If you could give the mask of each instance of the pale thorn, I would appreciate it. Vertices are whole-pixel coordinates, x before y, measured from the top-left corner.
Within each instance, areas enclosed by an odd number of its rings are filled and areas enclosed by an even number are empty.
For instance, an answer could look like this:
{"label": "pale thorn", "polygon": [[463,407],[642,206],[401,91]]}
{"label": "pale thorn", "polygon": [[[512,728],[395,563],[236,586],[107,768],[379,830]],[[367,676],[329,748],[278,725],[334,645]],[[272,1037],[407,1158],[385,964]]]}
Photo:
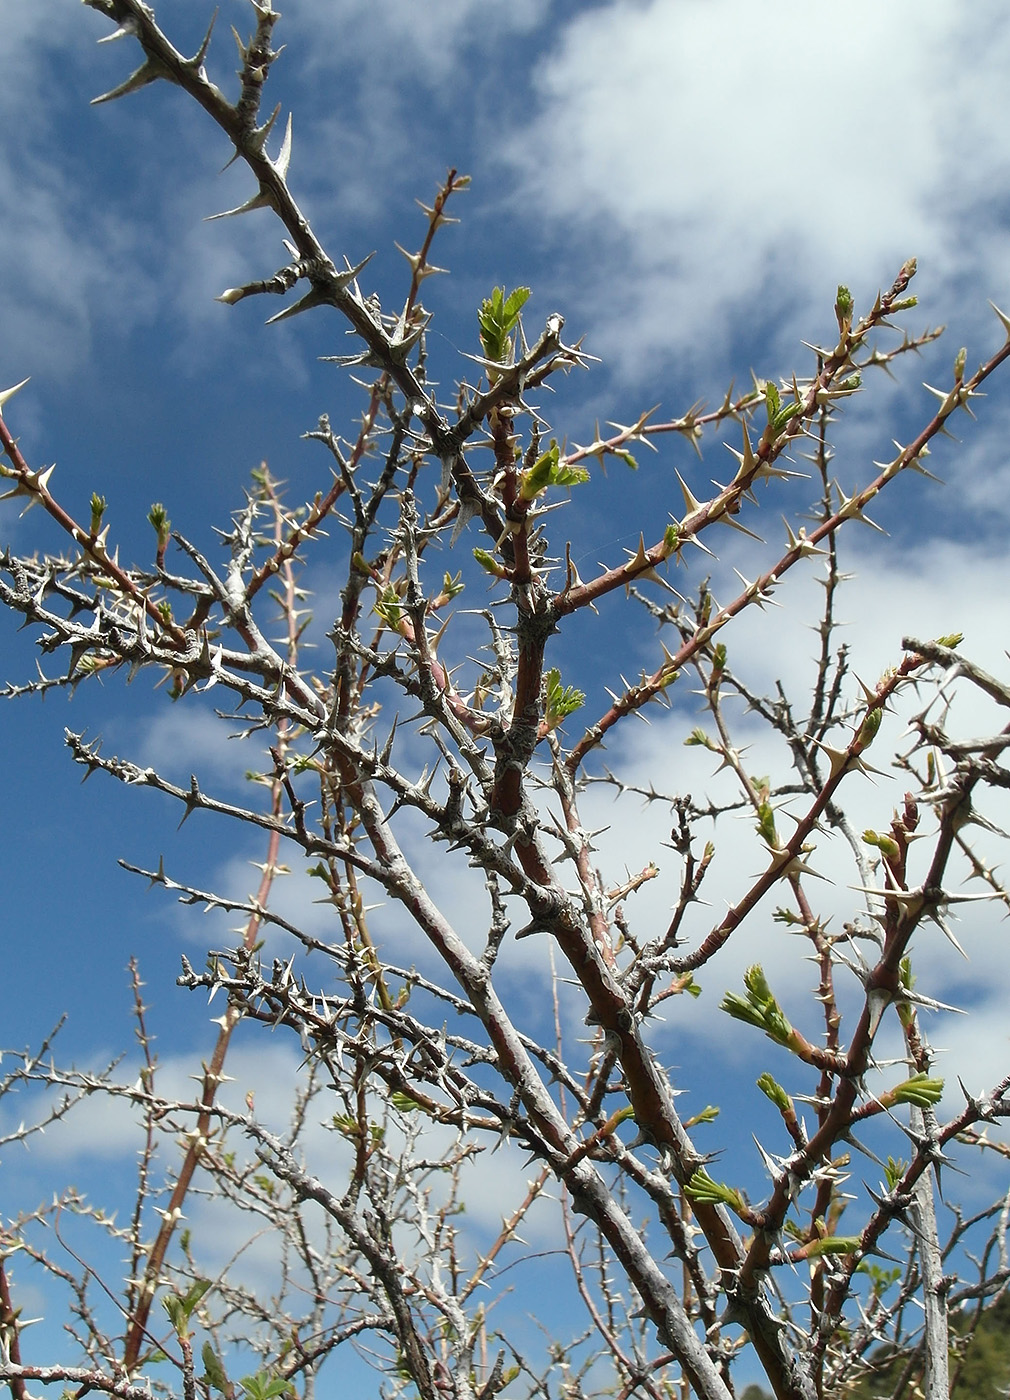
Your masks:
{"label": "pale thorn", "polygon": [[832,780],[837,777],[840,772],[848,766],[853,771],[860,771],[868,775],[873,774],[880,775],[879,770],[874,769],[859,756],[850,753],[848,749],[842,750],[829,745],[821,741],[815,739],[811,741],[828,757],[830,768],[830,776]]}
{"label": "pale thorn", "polygon": [[688,516],[692,515],[699,512],[704,508],[702,504],[693,494],[678,470],[676,474],[681,487],[687,509]]}
{"label": "pale thorn", "polygon": [[[300,299],[270,317],[265,321],[264,325],[272,325],[325,303],[330,299],[325,291],[316,287],[311,287],[309,291]],[[241,297],[233,297],[236,290],[241,291],[241,289],[230,289],[215,300],[229,304],[233,304]],[[211,218],[225,217],[223,215],[216,215]]]}
{"label": "pale thorn", "polygon": [[778,879],[792,878],[801,875],[806,875],[834,884],[830,878],[817,871],[806,862],[801,856],[797,855],[783,865],[777,874]]}
{"label": "pale thorn", "polygon": [[757,465],[757,460],[754,456],[746,422],[741,423],[743,435],[743,451],[741,452],[733,448],[727,443],[723,444],[739,464],[738,476],[742,474],[747,474],[753,471]]}
{"label": "pale thorn", "polygon": [[[888,533],[864,514],[865,508],[869,501],[876,494],[876,490],[860,493],[858,492],[847,498],[835,481],[835,487],[839,500],[838,514],[843,519],[852,519],[857,520],[884,534]],[[860,495],[866,495],[866,500],[861,504],[857,504]]]}
{"label": "pale thorn", "polygon": [[163,78],[171,81],[169,73],[156,61],[149,58],[121,84],[91,100],[91,105],[97,105],[117,99]]}
{"label": "pale thorn", "polygon": [[129,17],[112,33],[104,36],[96,41],[97,44],[104,44],[127,37],[132,37],[136,35],[138,29],[138,25],[135,18]]}
{"label": "pale thorn", "polygon": [[0,391],[0,416],[2,416],[2,411],[7,402],[25,386],[29,381],[29,377],[24,379],[10,388]]}
{"label": "pale thorn", "polygon": [[761,1157],[766,1170],[773,1183],[777,1184],[785,1176],[787,1159],[777,1158],[765,1150],[758,1138],[752,1132],[752,1139]]}
{"label": "pale thorn", "polygon": [[871,1037],[875,1036],[884,1014],[893,1001],[897,999],[888,989],[881,987],[869,989],[866,996],[866,1006],[868,1018],[868,1035]]}
{"label": "pale thorn", "polygon": [[789,551],[798,550],[801,558],[817,556],[827,556],[827,551],[806,539],[805,527],[800,527],[799,532],[795,533],[787,520],[783,516],[783,522],[786,528]]}
{"label": "pale thorn", "polygon": [[447,274],[449,270],[430,264],[422,264],[420,252],[411,254],[398,243],[394,241],[394,245],[407,260],[412,272],[419,282],[429,276],[439,274]]}
{"label": "pale thorn", "polygon": [[771,590],[779,580],[773,580],[769,583],[762,585],[749,581],[734,565],[734,571],[743,584],[746,592],[761,609],[768,603],[776,607],[782,606],[771,597]]}
{"label": "pale thorn", "polygon": [[[237,215],[257,209],[272,207],[272,200],[269,192],[265,190],[261,186],[260,190],[240,206],[206,217],[204,221],[208,222]],[[282,181],[286,180],[291,153],[292,137],[292,113],[289,114],[280,152],[275,160],[269,162]]]}
{"label": "pale thorn", "polygon": [[989,304],[999,320],[1007,334],[1007,339],[1010,340],[1010,316],[1000,310],[996,304],[990,300]]}
{"label": "pale thorn", "polygon": [[765,543],[761,537],[751,530],[740,523],[727,512],[724,510],[718,514],[712,517],[714,523],[725,525],[744,534],[760,543]]}

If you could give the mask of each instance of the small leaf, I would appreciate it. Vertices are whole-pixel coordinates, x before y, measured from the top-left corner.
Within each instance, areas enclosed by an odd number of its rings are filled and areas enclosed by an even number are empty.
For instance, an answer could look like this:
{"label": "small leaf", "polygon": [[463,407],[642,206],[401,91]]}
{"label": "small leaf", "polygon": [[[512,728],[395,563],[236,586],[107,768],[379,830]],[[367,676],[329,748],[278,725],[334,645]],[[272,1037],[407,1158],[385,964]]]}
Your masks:
{"label": "small leaf", "polygon": [[712,1122],[720,1115],[720,1109],[716,1106],[712,1105],[708,1105],[697,1114],[685,1120],[684,1127],[689,1128],[701,1124]]}
{"label": "small leaf", "polygon": [[205,1370],[205,1381],[210,1387],[227,1395],[229,1388],[229,1382],[223,1366],[212,1345],[209,1341],[205,1341],[202,1348],[201,1355]]}
{"label": "small leaf", "polygon": [[253,1375],[241,1379],[240,1384],[248,1400],[273,1400],[277,1397],[293,1394],[293,1388],[290,1382],[272,1375],[269,1371],[262,1370]]}

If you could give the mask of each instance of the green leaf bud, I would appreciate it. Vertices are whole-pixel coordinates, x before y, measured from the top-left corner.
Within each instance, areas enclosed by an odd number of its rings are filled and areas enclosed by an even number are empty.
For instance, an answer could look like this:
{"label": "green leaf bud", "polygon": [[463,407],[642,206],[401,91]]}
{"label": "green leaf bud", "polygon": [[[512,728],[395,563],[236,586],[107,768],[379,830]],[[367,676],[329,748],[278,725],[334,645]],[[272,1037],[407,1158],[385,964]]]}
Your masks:
{"label": "green leaf bud", "polygon": [[476,546],[473,550],[473,555],[477,563],[488,572],[500,579],[508,579],[508,573],[506,569],[495,557],[491,552]]}
{"label": "green leaf bud", "polygon": [[885,1179],[889,1190],[894,1191],[907,1169],[907,1163],[900,1159],[895,1159],[889,1155],[885,1169]]}
{"label": "green leaf bud", "polygon": [[868,748],[872,743],[880,726],[883,716],[883,710],[878,707],[868,712],[861,725],[857,738],[861,749]]}
{"label": "green leaf bud", "polygon": [[758,1087],[783,1114],[791,1114],[795,1111],[792,1099],[770,1073],[764,1072],[756,1082]]}
{"label": "green leaf bud", "polygon": [[883,855],[892,859],[897,857],[900,853],[900,848],[897,842],[889,835],[875,832],[871,829],[867,829],[862,834],[862,841],[866,844],[880,850]]}
{"label": "green leaf bud", "polygon": [[850,1255],[858,1252],[861,1246],[861,1236],[828,1236],[822,1239],[815,1240],[803,1248],[802,1254],[806,1258],[813,1258],[837,1255]]}
{"label": "green leaf bud", "polygon": [[840,336],[846,337],[851,328],[854,309],[854,302],[850,291],[845,285],[839,284],[837,289],[836,300],[834,308]]}
{"label": "green leaf bud", "polygon": [[103,516],[108,504],[106,498],[93,492],[90,502],[91,519],[90,526],[90,533],[93,537],[98,534],[100,530]]}
{"label": "green leaf bud", "polygon": [[770,848],[774,850],[780,848],[775,824],[774,809],[768,801],[761,801],[757,811],[757,832]]}

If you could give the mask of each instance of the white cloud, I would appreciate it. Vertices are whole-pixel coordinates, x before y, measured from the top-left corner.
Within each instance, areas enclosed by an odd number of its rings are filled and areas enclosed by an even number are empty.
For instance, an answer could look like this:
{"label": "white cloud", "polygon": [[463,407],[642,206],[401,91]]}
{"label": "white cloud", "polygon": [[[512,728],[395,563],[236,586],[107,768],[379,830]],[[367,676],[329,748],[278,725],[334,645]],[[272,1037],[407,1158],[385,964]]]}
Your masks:
{"label": "white cloud", "polygon": [[543,222],[564,228],[571,254],[562,275],[596,298],[608,358],[616,352],[632,374],[657,352],[719,353],[730,330],[796,337],[795,311],[815,300],[824,337],[829,336],[834,282],[847,281],[864,300],[912,254],[927,266],[926,279],[972,284],[971,298],[999,297],[1010,269],[999,191],[1007,188],[1006,85],[1010,40],[999,8],[986,3],[971,9],[858,0],[841,10],[789,0],[770,9],[737,0],[620,0],[577,15],[538,66],[539,110],[506,145]]}
{"label": "white cloud", "polygon": [[188,785],[189,775],[195,773],[202,782],[212,780],[249,789],[244,775],[248,771],[263,772],[269,765],[264,736],[257,732],[244,739],[245,730],[239,720],[230,726],[213,712],[207,701],[214,701],[213,693],[205,698],[195,692],[160,710],[141,724],[114,723],[107,729],[111,743],[119,743],[123,750],[122,756],[139,765],[153,767],[172,781]]}

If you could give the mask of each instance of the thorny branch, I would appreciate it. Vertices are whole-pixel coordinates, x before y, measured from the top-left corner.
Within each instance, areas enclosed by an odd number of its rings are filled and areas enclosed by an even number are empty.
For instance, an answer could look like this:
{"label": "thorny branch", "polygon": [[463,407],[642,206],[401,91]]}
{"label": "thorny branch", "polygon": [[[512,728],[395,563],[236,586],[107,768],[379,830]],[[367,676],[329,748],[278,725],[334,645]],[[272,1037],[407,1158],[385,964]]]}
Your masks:
{"label": "thorny branch", "polygon": [[[958,354],[951,385],[913,439],[848,495],[828,471],[835,420],[872,374],[935,339],[935,331],[881,344],[895,317],[913,307],[911,260],[861,318],[840,287],[831,345],[814,349],[811,371],[657,423],[651,411],[567,450],[551,439],[537,391],[590,359],[553,313],[530,344],[522,319],[527,290],[496,289],[477,312],[480,347],[447,405],[428,376],[428,313],[419,300],[434,242],[466,180],[452,169],[430,207],[401,308],[388,312],[360,286],[365,266],[326,251],[291,193],[292,118],[271,158],[279,110],[260,120],[278,15],[267,0],[254,0],[255,32],[240,43],[239,95],[231,102],[205,72],[212,30],[190,59],[174,47],[142,0],[86,0],[141,48],[141,65],[100,102],[167,80],[202,106],[252,175],[256,191],[229,216],[268,207],[284,226],[290,261],[271,275],[222,292],[222,303],[300,292],[272,321],[327,306],[341,315],[358,348],[332,360],[368,378],[360,427],[345,441],[324,415],[309,436],[327,450],[331,475],[308,503],[291,509],[264,465],[226,535],[223,569],[153,507],[154,569],[122,567],[95,497],[88,528],[73,520],[22,454],[0,408],[8,494],[42,505],[68,553],[0,557],[0,601],[34,628],[42,657],[66,658],[63,674],[7,685],[11,697],[154,667],[184,705],[215,689],[223,721],[266,742],[262,806],[215,798],[195,776],[186,788],[68,731],[70,754],[86,771],[159,792],[188,816],[263,832],[266,844],[257,893],[239,902],[152,870],[151,883],[242,918],[239,941],[178,980],[223,999],[219,1030],[192,1104],[163,1095],[134,967],[141,1074],[132,1086],[27,1057],[0,1084],[0,1094],[43,1085],[61,1094],[51,1122],[83,1095],[112,1094],[139,1113],[143,1141],[135,1207],[124,1229],[73,1194],[60,1207],[91,1219],[130,1250],[121,1337],[105,1329],[87,1287],[33,1239],[53,1213],[40,1207],[6,1229],[0,1254],[0,1376],[20,1400],[28,1380],[133,1397],[166,1354],[183,1395],[238,1394],[230,1374],[252,1354],[257,1372],[237,1383],[247,1395],[312,1394],[317,1373],[341,1347],[369,1347],[389,1392],[489,1400],[519,1381],[546,1397],[557,1379],[588,1387],[603,1356],[626,1396],[668,1394],[674,1383],[709,1400],[731,1396],[734,1359],[750,1345],[780,1400],[815,1400],[888,1345],[936,1389],[946,1353],[947,1264],[973,1246],[981,1263],[964,1299],[994,1299],[1007,1284],[1006,1208],[983,1211],[940,1240],[930,1181],[959,1143],[1006,1155],[987,1129],[1008,1115],[1008,1080],[965,1091],[966,1106],[948,1120],[918,1011],[941,1005],[914,985],[912,938],[928,922],[953,939],[949,908],[1009,899],[989,856],[966,837],[988,793],[1009,786],[1010,727],[968,739],[947,731],[954,686],[1010,706],[1010,684],[972,664],[954,637],[906,641],[891,670],[850,697],[848,653],[835,642],[839,538],[902,473],[923,472],[930,445],[1010,356],[1010,334],[973,375]],[[773,918],[800,935],[815,965],[820,1042],[793,1024],[758,963],[720,1010],[777,1045],[791,1089],[766,1072],[757,1084],[778,1112],[778,1151],[759,1147],[764,1199],[712,1177],[702,1135],[718,1109],[682,1118],[656,1010],[702,993],[694,979],[780,889],[792,901]],[[632,448],[682,440],[696,448],[713,425],[738,433],[733,478],[706,500],[678,473],[685,509],[642,531],[637,548],[584,582],[551,525],[558,491],[583,486],[589,461],[630,460]],[[552,1180],[561,1192],[564,1249],[598,1343],[558,1340],[540,1369],[477,1295],[523,1261],[520,1230],[538,1219]],[[562,724],[587,701],[551,663],[560,624],[623,590],[679,636],[565,748]],[[818,663],[810,697],[761,693],[729,666],[727,639],[811,558],[827,566]],[[692,674],[715,731],[688,729],[687,743],[717,755],[734,793],[704,804],[589,765],[651,702],[676,703]],[[717,524],[752,537],[759,483],[790,494],[794,522],[806,506],[787,454],[804,445],[820,481],[812,529],[786,522],[787,540],[723,607],[705,580],[690,603],[668,581],[692,550],[708,555]],[[293,1034],[303,1061],[285,1131],[227,1100],[225,1064],[234,1035],[258,1024]],[[606,870],[587,817],[598,782],[672,806],[678,877],[647,853],[635,871]],[[20,1257],[68,1286],[85,1366],[26,1365],[10,1261]],[[857,832],[847,806],[890,711],[932,686],[938,698],[913,717],[913,745],[899,760],[911,785],[885,831]],[[186,1204],[205,1197],[271,1238],[277,1264],[269,1297],[233,1265],[210,1273],[184,1220]],[[326,525],[343,536],[343,585],[328,670],[309,668],[300,572]],[[749,812],[764,866],[709,928],[697,912],[720,878],[721,826],[699,846],[702,823]],[[476,1243],[454,1222],[477,1172],[521,1147],[537,1164],[487,1238]],[[813,856],[824,825],[845,833],[862,897],[839,933],[815,893]],[[794,771],[774,780],[752,774],[724,703],[737,695],[787,745]],[[319,936],[269,907],[277,882],[300,857],[332,914],[332,935]],[[532,1015],[516,987],[515,941],[538,934],[565,965]],[[855,1194],[848,1170],[854,1152],[877,1164],[863,1125],[904,1143],[908,1159],[889,1155],[882,1184]],[[419,818],[468,893],[464,912],[437,898],[438,872],[415,832]],[[485,543],[432,583],[432,555],[457,548],[472,520]],[[641,890],[662,881],[673,895],[670,917],[635,916]],[[465,623],[453,600],[488,579],[495,598]],[[312,1117],[325,1101],[330,1163],[314,1170]],[[889,1282],[873,1261],[885,1239],[904,1261]],[[882,1063],[882,1044],[896,1024],[904,1047],[898,1070]],[[154,1162],[174,1138],[179,1166],[159,1182]],[[929,1293],[925,1344],[905,1314]],[[267,597],[284,621],[281,643],[268,637]],[[621,636],[596,655],[620,675]],[[794,830],[780,834],[778,807],[789,796]],[[285,957],[263,951],[264,936],[287,939]],[[184,558],[179,574],[165,568],[172,541]],[[483,655],[471,658],[475,625],[486,628]],[[955,894],[964,874],[986,888]]]}

